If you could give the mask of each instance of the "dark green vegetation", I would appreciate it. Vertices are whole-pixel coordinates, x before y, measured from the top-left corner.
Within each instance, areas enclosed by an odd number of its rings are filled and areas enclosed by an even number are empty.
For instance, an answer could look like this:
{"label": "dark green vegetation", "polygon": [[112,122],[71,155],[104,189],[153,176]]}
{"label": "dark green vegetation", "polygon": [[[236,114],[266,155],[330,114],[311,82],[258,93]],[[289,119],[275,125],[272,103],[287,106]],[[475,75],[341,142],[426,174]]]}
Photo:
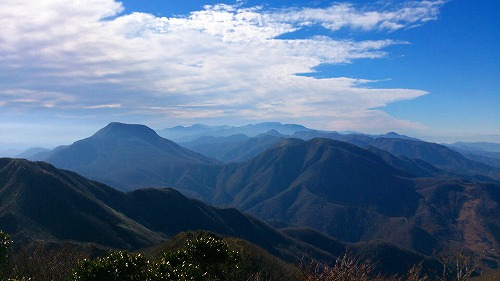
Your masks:
{"label": "dark green vegetation", "polygon": [[[332,260],[336,255],[329,246],[332,242],[344,250],[348,248],[358,252],[357,246],[344,244],[326,236],[330,243],[324,245],[311,243],[300,237],[300,233],[308,233],[308,237],[321,234],[307,229],[295,229],[296,237],[289,236],[286,231],[278,231],[259,220],[233,209],[222,209],[209,206],[199,201],[189,199],[173,189],[143,189],[125,193],[118,191],[107,186],[84,178],[72,172],[57,169],[45,162],[30,162],[26,160],[0,158],[0,201],[2,205],[0,212],[0,227],[12,235],[18,249],[31,244],[33,248],[45,247],[50,241],[74,241],[78,243],[93,243],[101,246],[132,250],[155,245],[183,231],[203,229],[230,236],[242,238],[261,247],[270,253],[288,262],[294,262],[303,257],[321,260]],[[406,260],[418,260],[424,258],[421,255],[392,246],[392,253],[405,256],[405,260],[393,264],[387,270],[398,272],[407,270],[408,264]],[[369,244],[374,249],[383,248],[386,244]],[[44,246],[36,245],[40,241],[46,241]],[[386,257],[382,257],[380,262],[385,262]],[[367,256],[379,252],[375,250]]]}
{"label": "dark green vegetation", "polygon": [[[2,278],[11,276],[10,281],[25,280],[93,280],[111,281],[116,280],[142,280],[146,281],[161,280],[281,280],[326,280],[363,281],[367,280],[392,281],[421,281],[432,280],[449,281],[453,280],[462,281],[477,273],[477,260],[469,258],[461,252],[441,257],[441,270],[428,271],[422,262],[415,264],[406,272],[400,275],[382,274],[376,270],[376,262],[346,251],[327,265],[313,260],[303,260],[296,266],[286,264],[246,241],[232,238],[224,238],[212,233],[199,232],[182,233],[173,238],[167,243],[156,246],[140,253],[113,250],[94,258],[86,254],[85,258],[81,258],[83,248],[65,247],[54,250],[47,247],[37,248],[30,256],[16,253],[16,258],[0,264],[0,270],[7,273]],[[492,271],[481,276],[478,280],[495,280],[497,272]],[[10,254],[8,243],[0,245],[0,251]],[[0,232],[5,241],[9,241],[9,236]]]}
{"label": "dark green vegetation", "polygon": [[84,260],[78,263],[72,275],[72,280],[78,281],[94,281],[98,280],[107,281],[146,280],[246,280],[246,278],[251,272],[243,272],[240,267],[241,261],[241,257],[239,253],[228,249],[228,244],[218,237],[205,235],[192,239],[186,240],[184,244],[179,249],[163,253],[162,257],[156,260],[148,260],[140,254],[130,254],[124,251],[113,251],[103,258],[97,258],[93,260]]}

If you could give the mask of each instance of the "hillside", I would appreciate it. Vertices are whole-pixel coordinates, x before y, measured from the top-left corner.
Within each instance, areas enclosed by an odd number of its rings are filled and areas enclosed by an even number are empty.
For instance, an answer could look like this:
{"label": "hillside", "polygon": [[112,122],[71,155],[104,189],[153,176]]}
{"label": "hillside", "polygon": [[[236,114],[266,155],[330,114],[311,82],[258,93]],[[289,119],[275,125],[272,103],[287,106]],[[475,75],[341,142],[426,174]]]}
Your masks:
{"label": "hillside", "polygon": [[148,229],[142,225],[118,212],[99,199],[100,197],[123,198],[123,194],[110,187],[86,179],[72,172],[57,169],[47,163],[3,158],[0,161],[0,225],[1,229],[12,235],[14,240],[56,239],[92,242],[103,245],[128,249],[142,247],[160,242],[166,237]]}
{"label": "hillside", "polygon": [[[217,192],[214,198],[214,203],[235,206],[265,220],[278,224],[308,226],[342,240],[353,242],[382,239],[428,254],[439,242],[406,219],[414,214],[422,197],[414,190],[412,181],[403,177],[403,172],[392,167],[376,155],[358,147],[347,143],[324,139],[314,139],[309,141],[287,140],[253,159],[240,165],[226,166],[222,173],[227,177],[219,177]],[[391,235],[391,229],[397,226],[403,235]]]}
{"label": "hillside", "polygon": [[[20,159],[0,158],[0,229],[10,234],[15,241],[49,240],[88,242],[115,248],[134,249],[155,245],[180,232],[192,230],[206,230],[226,235],[242,238],[261,246],[268,251],[282,258],[293,260],[298,256],[305,255],[306,245],[281,234],[266,224],[235,209],[224,209],[212,207],[196,200],[189,199],[173,189],[145,189],[124,193],[110,187],[82,177],[75,173],[58,169],[44,162],[32,162]],[[314,257],[327,259],[333,257],[319,250],[309,251]],[[298,252],[287,250],[292,245]]]}
{"label": "hillside", "polygon": [[[499,245],[497,239],[499,222],[491,214],[498,214],[500,199],[495,195],[500,189],[498,184],[477,183],[450,177],[431,165],[422,161],[399,158],[374,148],[374,153],[347,143],[324,139],[301,140],[287,139],[247,162],[225,166],[219,177],[214,203],[235,206],[275,225],[307,226],[344,241],[353,242],[383,240],[428,255],[452,244],[461,245],[478,253]],[[419,178],[410,173],[412,169],[421,173],[428,178]],[[460,200],[456,199],[456,190],[461,190]],[[492,262],[497,259],[492,255]],[[435,173],[437,177],[430,177]]]}
{"label": "hillside", "polygon": [[[37,255],[43,256],[43,252],[66,247],[64,243],[70,243],[80,249],[87,249],[86,243],[95,243],[91,248],[109,247],[130,250],[158,245],[181,232],[196,230],[206,230],[246,240],[260,247],[277,257],[289,262],[295,262],[303,258],[325,261],[333,260],[338,253],[331,251],[330,244],[312,244],[299,236],[292,238],[285,232],[278,231],[257,219],[233,209],[215,208],[196,200],[189,199],[172,189],[142,189],[126,193],[115,190],[110,187],[87,179],[72,172],[58,169],[47,163],[17,159],[1,158],[0,163],[0,228],[11,235],[16,244],[32,245],[36,251],[41,250]],[[408,260],[423,259],[421,255],[396,248],[397,254],[407,256]],[[386,269],[406,271],[409,267],[405,262]],[[339,248],[347,249],[346,245],[341,242],[336,242]],[[390,256],[383,256],[380,261],[388,260]],[[335,239],[323,235],[328,241]],[[299,228],[294,233],[304,233]]]}

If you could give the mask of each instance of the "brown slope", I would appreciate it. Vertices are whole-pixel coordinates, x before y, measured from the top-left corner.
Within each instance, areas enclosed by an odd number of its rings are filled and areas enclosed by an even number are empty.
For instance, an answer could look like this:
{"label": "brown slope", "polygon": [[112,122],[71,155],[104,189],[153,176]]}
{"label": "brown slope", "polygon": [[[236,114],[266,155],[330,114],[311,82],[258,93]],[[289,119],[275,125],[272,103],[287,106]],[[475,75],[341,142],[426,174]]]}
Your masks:
{"label": "brown slope", "polygon": [[[500,266],[500,256],[496,250],[500,247],[500,185],[488,183],[473,183],[458,179],[453,181],[440,179],[422,179],[418,181],[417,188],[419,192],[425,199],[429,207],[435,211],[434,217],[418,214],[414,217],[414,221],[427,231],[442,241],[447,241],[448,245],[466,248],[480,255],[492,267]],[[445,221],[448,229],[435,228],[436,223],[429,221],[438,217]]]}

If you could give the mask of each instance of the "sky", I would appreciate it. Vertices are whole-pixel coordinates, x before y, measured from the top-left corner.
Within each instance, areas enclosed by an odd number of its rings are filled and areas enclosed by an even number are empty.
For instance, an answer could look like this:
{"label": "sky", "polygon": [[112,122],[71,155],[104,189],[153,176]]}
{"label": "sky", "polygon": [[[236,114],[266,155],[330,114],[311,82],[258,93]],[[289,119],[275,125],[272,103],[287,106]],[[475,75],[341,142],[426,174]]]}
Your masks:
{"label": "sky", "polygon": [[496,0],[374,1],[182,1],[152,0],[147,1],[79,0],[0,0],[0,144],[4,147],[56,146],[87,137],[110,122],[140,123],[155,129],[194,124],[220,125],[224,124],[236,126],[268,121],[300,124],[313,129],[343,131],[347,130],[375,134],[393,131],[434,142],[471,141],[500,142],[500,21],[500,2]]}

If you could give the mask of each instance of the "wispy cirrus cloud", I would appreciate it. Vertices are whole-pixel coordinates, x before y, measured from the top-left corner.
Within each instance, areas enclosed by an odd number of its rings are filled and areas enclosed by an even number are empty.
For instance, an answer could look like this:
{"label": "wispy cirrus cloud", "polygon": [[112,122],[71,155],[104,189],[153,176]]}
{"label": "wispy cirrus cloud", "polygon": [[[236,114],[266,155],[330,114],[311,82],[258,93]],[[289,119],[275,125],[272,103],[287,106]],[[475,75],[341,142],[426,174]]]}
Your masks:
{"label": "wispy cirrus cloud", "polygon": [[360,7],[350,3],[337,3],[327,8],[297,8],[280,11],[276,11],[272,17],[295,26],[303,26],[317,24],[334,31],[343,28],[358,28],[364,30],[383,30],[394,31],[402,28],[406,28],[416,26],[431,20],[436,20],[439,14],[439,9],[448,1],[444,0],[436,1],[407,1],[396,3],[394,1],[387,3],[379,2],[369,7]]}
{"label": "wispy cirrus cloud", "polygon": [[[444,1],[408,1],[395,6],[362,6],[346,3],[320,8],[267,9],[263,7],[245,8],[239,5],[213,5],[185,16],[166,18],[144,13],[123,14],[123,4],[110,0],[74,1],[67,0],[51,1],[3,0],[0,12],[0,62],[3,76],[0,86],[0,100],[3,112],[29,110],[36,106],[50,108],[45,114],[54,117],[73,114],[86,115],[85,110],[107,110],[161,126],[167,122],[201,122],[229,120],[273,120],[295,122],[327,129],[365,129],[377,127],[407,128],[421,126],[412,122],[399,120],[373,109],[395,101],[415,98],[427,92],[409,89],[378,89],[369,84],[375,81],[354,78],[336,77],[320,79],[295,75],[299,73],[310,72],[321,63],[352,63],[358,59],[378,59],[387,56],[386,47],[406,42],[390,39],[375,40],[337,39],[326,36],[316,36],[304,39],[276,39],[281,36],[311,25],[320,25],[333,31],[343,28],[389,31],[415,26],[436,18]],[[14,101],[28,98],[30,106]]]}

